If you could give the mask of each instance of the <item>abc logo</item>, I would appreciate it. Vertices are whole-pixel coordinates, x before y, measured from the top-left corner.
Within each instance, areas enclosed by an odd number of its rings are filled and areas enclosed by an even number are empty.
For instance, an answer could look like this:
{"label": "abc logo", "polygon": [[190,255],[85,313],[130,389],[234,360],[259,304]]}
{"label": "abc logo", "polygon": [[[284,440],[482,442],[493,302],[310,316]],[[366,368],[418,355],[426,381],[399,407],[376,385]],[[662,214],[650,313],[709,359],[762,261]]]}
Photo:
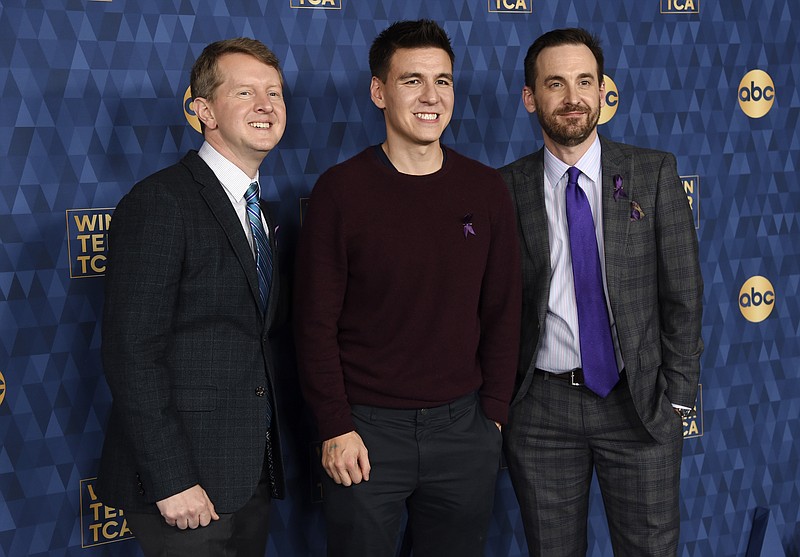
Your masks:
{"label": "abc logo", "polygon": [[604,74],[605,90],[605,101],[600,113],[598,124],[603,124],[611,120],[616,113],[619,101],[619,95],[617,87],[611,78]]}
{"label": "abc logo", "polygon": [[199,120],[194,110],[193,103],[193,98],[190,87],[188,87],[183,98],[183,108],[184,114],[188,122],[198,133],[202,133],[202,132]]}
{"label": "abc logo", "polygon": [[771,108],[774,102],[775,96],[775,91],[774,84],[770,76],[765,72],[761,70],[752,70],[743,77],[739,85],[738,92],[738,98],[740,107],[746,115],[752,118],[759,118],[765,115]]}
{"label": "abc logo", "polygon": [[769,280],[762,276],[754,276],[747,280],[742,287],[739,294],[739,305],[742,315],[749,321],[755,323],[765,320],[771,313],[774,307],[775,301],[775,294],[774,289]]}

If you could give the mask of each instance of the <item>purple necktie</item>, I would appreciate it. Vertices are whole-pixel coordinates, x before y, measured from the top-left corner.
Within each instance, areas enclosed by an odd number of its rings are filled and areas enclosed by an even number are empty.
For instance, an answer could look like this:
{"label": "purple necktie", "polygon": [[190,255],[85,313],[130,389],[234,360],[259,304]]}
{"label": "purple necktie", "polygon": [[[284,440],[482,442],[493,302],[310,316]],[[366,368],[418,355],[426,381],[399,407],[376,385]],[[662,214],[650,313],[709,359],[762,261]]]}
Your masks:
{"label": "purple necktie", "polygon": [[590,204],[584,192],[578,184],[580,170],[571,166],[568,170],[568,183],[566,189],[566,211],[569,229],[574,285],[577,306],[582,367],[586,386],[601,397],[606,397],[619,380],[618,372],[603,284],[595,230]]}

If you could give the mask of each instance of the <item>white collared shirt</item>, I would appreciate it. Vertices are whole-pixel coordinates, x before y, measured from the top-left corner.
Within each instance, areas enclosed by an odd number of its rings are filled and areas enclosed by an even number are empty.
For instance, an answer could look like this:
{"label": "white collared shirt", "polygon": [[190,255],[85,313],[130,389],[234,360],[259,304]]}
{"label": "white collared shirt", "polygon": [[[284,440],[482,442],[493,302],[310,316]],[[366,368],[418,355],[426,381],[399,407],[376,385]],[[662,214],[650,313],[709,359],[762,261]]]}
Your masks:
{"label": "white collared shirt", "polygon": [[[544,153],[544,191],[550,249],[551,277],[547,311],[536,361],[537,368],[556,373],[562,373],[581,367],[581,357],[576,300],[575,295],[565,197],[568,165],[556,157],[545,146]],[[589,201],[594,222],[607,305],[612,326],[612,332],[619,371],[623,368],[614,318],[608,300],[608,292],[605,268],[604,237],[602,215],[602,173],[600,141],[597,137],[588,150],[574,166],[581,171],[578,181]]]}
{"label": "white collared shirt", "polygon": [[[255,255],[254,241],[246,210],[246,201],[245,194],[251,183],[259,179],[258,172],[254,178],[248,177],[246,173],[222,155],[208,143],[204,142],[198,153],[202,160],[206,162],[222,185],[240,221],[252,251]],[[265,232],[269,236],[269,230],[262,214],[262,221]]]}

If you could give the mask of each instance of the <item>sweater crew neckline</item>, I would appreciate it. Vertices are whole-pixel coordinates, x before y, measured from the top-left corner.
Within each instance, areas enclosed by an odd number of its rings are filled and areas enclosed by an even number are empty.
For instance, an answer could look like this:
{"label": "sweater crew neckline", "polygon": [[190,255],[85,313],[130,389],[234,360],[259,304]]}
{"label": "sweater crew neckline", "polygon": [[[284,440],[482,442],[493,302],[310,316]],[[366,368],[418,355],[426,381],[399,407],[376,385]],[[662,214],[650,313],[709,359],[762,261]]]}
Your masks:
{"label": "sweater crew neckline", "polygon": [[428,174],[418,175],[402,173],[396,168],[387,155],[380,144],[376,144],[372,148],[375,158],[380,162],[380,166],[387,172],[391,173],[394,178],[400,178],[412,181],[423,181],[428,179],[440,177],[449,167],[449,161],[448,150],[445,146],[440,144],[443,156],[441,168],[434,172]]}

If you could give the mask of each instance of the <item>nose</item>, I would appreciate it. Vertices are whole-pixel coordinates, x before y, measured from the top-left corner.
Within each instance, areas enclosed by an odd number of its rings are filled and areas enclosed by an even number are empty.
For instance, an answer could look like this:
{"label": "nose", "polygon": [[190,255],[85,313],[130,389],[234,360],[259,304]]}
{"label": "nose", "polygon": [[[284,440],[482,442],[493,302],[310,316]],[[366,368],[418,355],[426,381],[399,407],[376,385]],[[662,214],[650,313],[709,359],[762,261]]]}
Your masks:
{"label": "nose", "polygon": [[569,84],[565,85],[566,92],[565,97],[565,101],[570,103],[575,104],[579,103],[581,99],[578,88],[577,86]]}
{"label": "nose", "polygon": [[269,94],[263,93],[265,94],[256,94],[256,102],[254,108],[255,112],[260,112],[269,113],[273,111],[274,107],[272,103],[272,99]]}
{"label": "nose", "polygon": [[440,98],[439,93],[436,87],[435,83],[426,82],[423,86],[420,92],[420,101],[427,104],[436,104]]}

